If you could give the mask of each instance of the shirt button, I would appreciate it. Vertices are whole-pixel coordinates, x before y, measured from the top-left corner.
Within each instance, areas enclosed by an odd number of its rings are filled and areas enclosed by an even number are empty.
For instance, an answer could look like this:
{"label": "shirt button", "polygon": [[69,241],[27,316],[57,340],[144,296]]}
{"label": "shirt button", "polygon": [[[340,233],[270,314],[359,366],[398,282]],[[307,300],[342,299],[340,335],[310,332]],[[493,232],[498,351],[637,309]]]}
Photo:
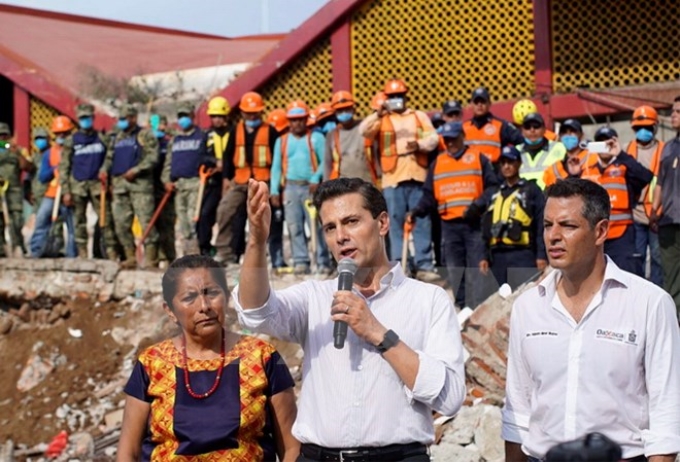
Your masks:
{"label": "shirt button", "polygon": [[358,367],[358,371],[359,369],[360,371],[363,370],[363,365],[359,365]]}

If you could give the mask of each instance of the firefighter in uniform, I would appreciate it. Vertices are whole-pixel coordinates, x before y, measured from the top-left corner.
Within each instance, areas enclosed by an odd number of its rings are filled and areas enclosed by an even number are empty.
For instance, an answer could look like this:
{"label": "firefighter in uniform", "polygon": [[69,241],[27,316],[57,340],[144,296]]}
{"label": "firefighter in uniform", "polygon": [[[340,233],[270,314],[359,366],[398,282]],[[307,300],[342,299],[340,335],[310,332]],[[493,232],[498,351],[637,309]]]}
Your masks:
{"label": "firefighter in uniform", "polygon": [[217,219],[217,211],[222,195],[222,184],[223,156],[227,147],[230,135],[227,118],[231,108],[224,97],[218,96],[209,100],[207,111],[211,121],[211,127],[207,133],[206,138],[208,154],[213,156],[216,160],[216,166],[213,173],[208,177],[206,181],[199,220],[197,224],[197,232],[200,251],[202,255],[213,255],[212,241],[213,229]]}
{"label": "firefighter in uniform", "polygon": [[[158,244],[159,266],[168,264],[175,260],[176,256],[175,241],[175,233],[176,215],[174,201],[174,194],[171,194],[166,202],[164,207],[159,214],[154,226],[158,234]],[[153,115],[151,120],[154,133],[158,143],[159,149],[158,161],[153,170],[154,196],[154,211],[158,208],[166,192],[161,178],[171,136],[168,130],[168,121],[166,116]],[[157,117],[156,122],[153,121]]]}
{"label": "firefighter in uniform", "polygon": [[473,119],[464,122],[463,126],[465,133],[466,143],[485,155],[495,166],[498,161],[502,147],[508,145],[514,145],[522,143],[522,137],[519,131],[507,121],[497,118],[490,113],[491,102],[488,90],[484,88],[476,88],[471,95],[471,102],[473,114]]}
{"label": "firefighter in uniform", "polygon": [[181,130],[170,139],[161,179],[167,190],[175,192],[175,209],[183,242],[183,255],[200,253],[197,239],[196,224],[194,220],[200,183],[199,176],[199,170],[203,165],[207,168],[214,168],[217,164],[215,158],[209,155],[206,150],[205,133],[194,124],[194,107],[187,103],[183,103],[177,108],[178,125]]}
{"label": "firefighter in uniform", "polygon": [[[105,160],[107,148],[107,139],[93,128],[94,116],[94,106],[88,103],[84,103],[77,106],[76,113],[78,120],[79,129],[65,140],[58,169],[63,203],[69,207],[74,207],[75,239],[79,258],[88,258],[87,212],[87,203],[91,204],[97,214],[100,210],[100,199],[102,195],[102,189],[108,186],[99,179],[99,172]],[[104,205],[105,211],[105,226],[103,232],[107,256],[111,260],[117,260],[116,239],[111,212],[110,201],[106,200]]]}
{"label": "firefighter in uniform", "polygon": [[[463,128],[461,122],[452,122],[444,125],[441,130],[447,149],[441,153],[430,167],[423,187],[424,193],[418,204],[406,217],[410,223],[415,218],[427,217],[432,209],[438,210],[442,223],[442,231],[444,243],[444,256],[447,268],[448,280],[454,294],[457,307],[468,306],[474,309],[482,301],[484,294],[484,282],[480,276],[479,265],[484,256],[484,247],[481,234],[479,215],[470,219],[464,216],[466,210],[473,202],[481,197],[485,189],[497,185],[497,176],[488,158],[472,148],[466,147]],[[464,287],[461,281],[464,275]]]}
{"label": "firefighter in uniform", "polygon": [[633,213],[636,245],[635,252],[641,259],[641,263],[644,268],[649,247],[650,263],[650,274],[648,279],[659,286],[663,284],[660,249],[658,235],[650,229],[649,220],[652,211],[653,195],[659,170],[661,156],[665,143],[656,138],[658,126],[658,115],[655,109],[649,106],[641,106],[635,109],[630,125],[635,133],[635,138],[627,147],[625,151],[653,173],[654,177],[650,185],[646,186],[641,193],[639,202],[634,206]]}
{"label": "firefighter in uniform", "polygon": [[522,134],[524,138],[524,142],[516,146],[522,157],[522,163],[520,171],[520,176],[526,180],[535,181],[541,189],[546,188],[543,179],[545,169],[565,158],[566,150],[564,146],[560,141],[549,141],[545,136],[545,123],[542,116],[537,113],[532,113],[525,116],[522,126]]}
{"label": "firefighter in uniform", "polygon": [[576,119],[569,119],[560,124],[559,134],[559,138],[566,150],[566,155],[562,160],[554,163],[543,171],[543,184],[547,187],[562,179],[569,177],[580,177],[587,152],[583,147],[585,144],[583,141],[583,133],[581,124]]}
{"label": "firefighter in uniform", "polygon": [[[99,172],[100,180],[105,183],[110,181],[112,186],[112,210],[116,235],[124,250],[125,260],[120,267],[131,269],[136,267],[136,248],[132,228],[134,218],[136,215],[142,228],[146,230],[154,213],[153,170],[158,161],[158,142],[151,130],[141,128],[137,123],[137,111],[132,105],[124,105],[120,110],[117,122],[118,131],[109,146],[106,158]],[[155,227],[151,227],[144,243],[145,260],[143,265],[148,269],[158,266],[158,234]]]}
{"label": "firefighter in uniform", "polygon": [[544,198],[541,189],[532,181],[520,178],[521,155],[515,147],[507,146],[502,149],[500,159],[500,172],[503,178],[502,184],[486,190],[482,197],[470,210],[484,210],[482,221],[482,233],[486,250],[484,259],[480,262],[480,271],[486,275],[490,269],[499,286],[508,283],[513,290],[533,276],[537,270],[542,271],[548,266],[543,235],[543,222]]}
{"label": "firefighter in uniform", "polygon": [[633,215],[632,210],[635,206],[642,191],[653,179],[653,173],[637,161],[630,155],[621,149],[616,131],[608,127],[602,127],[595,132],[595,141],[606,141],[609,147],[609,152],[593,155],[589,154],[581,177],[598,183],[608,191],[611,202],[610,225],[604,248],[605,253],[622,269],[643,277],[643,270],[640,257],[635,252],[635,229],[633,225]]}

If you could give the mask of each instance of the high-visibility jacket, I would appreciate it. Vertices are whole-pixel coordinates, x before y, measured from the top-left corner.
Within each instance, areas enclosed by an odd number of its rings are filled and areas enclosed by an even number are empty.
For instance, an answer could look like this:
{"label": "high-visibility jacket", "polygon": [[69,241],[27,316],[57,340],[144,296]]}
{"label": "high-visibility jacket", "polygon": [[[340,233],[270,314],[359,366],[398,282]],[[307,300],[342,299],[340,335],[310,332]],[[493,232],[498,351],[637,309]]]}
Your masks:
{"label": "high-visibility jacket", "polygon": [[[378,142],[379,150],[381,155],[380,160],[382,171],[385,173],[390,173],[396,169],[398,157],[405,155],[403,154],[397,154],[396,139],[396,134],[389,115],[381,118],[380,132],[378,138]],[[428,153],[419,151],[408,155],[415,155],[415,160],[422,168],[428,168]],[[421,139],[423,136],[423,129],[422,124],[415,111],[407,115],[407,117],[413,117],[416,130],[416,139]]]}
{"label": "high-visibility jacket", "polygon": [[[565,159],[561,161],[555,162],[550,166],[545,169],[543,173],[543,182],[546,187],[550,186],[554,184],[559,180],[567,178],[570,175],[564,165]],[[585,150],[581,150],[577,155],[579,158],[581,166],[583,166],[585,155],[588,152]]]}
{"label": "high-visibility jacket", "polygon": [[[340,136],[339,129],[333,130],[332,159],[333,163],[331,167],[330,180],[340,178],[341,151]],[[373,150],[373,143],[371,140],[364,138],[364,154],[368,170],[374,183],[377,181],[377,175],[374,163]]]}
{"label": "high-visibility jacket", "polygon": [[446,152],[442,153],[436,158],[433,173],[433,193],[438,205],[438,211],[442,220],[450,220],[462,217],[467,207],[483,193],[483,174],[480,154],[474,151],[467,150],[457,159]]}
{"label": "high-visibility jacket", "polygon": [[[658,139],[656,148],[650,163],[649,169],[654,175],[654,176],[650,184],[643,189],[640,197],[642,201],[645,212],[648,217],[651,216],[654,190],[657,183],[657,176],[659,172],[661,154],[664,147],[664,142]],[[633,140],[628,146],[626,150],[627,153],[637,160],[638,152],[637,140]]]}
{"label": "high-visibility jacket", "polygon": [[253,144],[253,164],[249,165],[246,159],[246,139],[245,124],[240,121],[236,128],[236,135],[234,155],[233,161],[235,169],[234,183],[239,184],[246,184],[251,177],[259,181],[269,181],[271,177],[272,154],[270,149],[269,128],[269,124],[262,124],[257,130]]}
{"label": "high-visibility jacket", "polygon": [[561,142],[557,142],[549,141],[547,145],[547,149],[542,149],[535,157],[530,155],[525,149],[525,144],[518,145],[517,148],[521,154],[522,164],[520,168],[520,177],[529,181],[534,180],[541,189],[545,189],[545,184],[543,180],[544,172],[546,168],[563,159],[566,153],[566,149]]}
{"label": "high-visibility jacket", "polygon": [[55,198],[59,184],[59,176],[57,168],[59,164],[61,159],[61,155],[62,147],[58,145],[54,145],[50,147],[49,158],[49,163],[50,167],[54,168],[54,177],[49,183],[44,195],[44,197],[51,198]]}
{"label": "high-visibility jacket", "polygon": [[592,180],[606,189],[609,195],[611,204],[610,221],[610,225],[607,239],[614,239],[622,236],[629,225],[633,224],[632,204],[626,179],[626,166],[621,164],[611,164],[606,167],[604,171],[600,171],[597,159],[586,165],[581,178]]}
{"label": "high-visibility jacket", "polygon": [[[284,186],[287,177],[288,157],[287,144],[290,133],[287,133],[281,136],[281,143],[280,145],[282,157],[282,168],[281,185]],[[318,163],[314,148],[312,142],[312,132],[308,130],[305,136],[307,141],[310,157],[310,161],[312,169],[312,172],[316,172],[318,167]]]}
{"label": "high-visibility jacket", "polygon": [[229,138],[229,133],[228,131],[221,135],[214,130],[210,132],[210,140],[208,146],[212,145],[214,154],[217,160],[222,160],[224,152],[227,146]]}
{"label": "high-visibility jacket", "polygon": [[[490,242],[490,247],[501,244],[511,246],[526,247],[530,245],[530,234],[532,221],[532,217],[527,211],[525,187],[519,187],[506,197],[503,197],[501,188],[492,196],[489,211],[491,214],[491,230],[499,230],[497,235],[491,235]],[[518,227],[517,239],[513,239],[513,231],[509,231],[515,227]]]}
{"label": "high-visibility jacket", "polygon": [[502,121],[497,119],[492,119],[486,124],[479,129],[471,120],[463,122],[463,128],[465,135],[465,142],[468,146],[472,146],[476,147],[478,151],[484,154],[493,163],[498,162],[502,148],[501,141]]}

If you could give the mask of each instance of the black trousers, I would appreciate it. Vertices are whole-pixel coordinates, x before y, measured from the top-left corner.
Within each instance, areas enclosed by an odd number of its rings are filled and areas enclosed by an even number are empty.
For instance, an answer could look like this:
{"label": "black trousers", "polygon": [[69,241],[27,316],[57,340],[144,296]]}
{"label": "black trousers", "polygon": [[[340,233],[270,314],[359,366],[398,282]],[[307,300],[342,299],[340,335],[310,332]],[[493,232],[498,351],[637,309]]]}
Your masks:
{"label": "black trousers", "polygon": [[202,254],[208,254],[211,249],[211,244],[213,227],[216,223],[217,207],[221,198],[221,184],[212,178],[207,182],[204,192],[199,219],[196,226],[199,248]]}

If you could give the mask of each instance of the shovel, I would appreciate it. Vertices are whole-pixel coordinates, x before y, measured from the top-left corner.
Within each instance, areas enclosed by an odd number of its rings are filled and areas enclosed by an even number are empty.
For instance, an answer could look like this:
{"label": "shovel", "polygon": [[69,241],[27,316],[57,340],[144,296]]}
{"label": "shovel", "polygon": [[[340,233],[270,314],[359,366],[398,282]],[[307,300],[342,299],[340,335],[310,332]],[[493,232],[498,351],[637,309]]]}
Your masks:
{"label": "shovel", "polygon": [[106,201],[107,187],[106,183],[102,182],[101,184],[100,197],[100,205],[98,225],[99,229],[99,244],[99,251],[103,260],[108,258],[105,238],[106,216]]}
{"label": "shovel", "polygon": [[6,254],[9,259],[13,256],[13,247],[14,249],[12,238],[12,223],[10,217],[9,210],[6,197],[6,193],[9,187],[9,181],[2,178],[0,178],[0,195],[2,198],[2,211],[5,228],[8,232],[6,234],[6,245],[7,247]]}
{"label": "shovel", "polygon": [[311,245],[312,258],[315,268],[317,268],[317,248],[318,244],[317,239],[317,210],[313,203],[311,199],[307,199],[304,203],[304,207],[308,214],[310,218]]}
{"label": "shovel", "polygon": [[200,181],[195,212],[193,219],[194,222],[198,222],[200,217],[202,201],[208,177],[210,177],[215,170],[213,168],[209,168],[204,165],[199,168],[199,175]]}
{"label": "shovel", "polygon": [[410,235],[413,229],[414,225],[405,220],[403,228],[403,237],[402,246],[401,263],[402,269],[406,274],[406,269],[408,266],[409,242]]}
{"label": "shovel", "polygon": [[58,186],[57,188],[52,211],[50,228],[48,232],[47,240],[41,256],[45,258],[58,258],[60,255],[60,251],[58,239],[56,239],[55,233],[62,231],[59,229],[55,229],[57,218],[58,220],[61,197],[61,186]]}
{"label": "shovel", "polygon": [[170,190],[165,192],[164,196],[163,196],[143,233],[139,242],[136,249],[136,254],[137,260],[140,265],[143,263],[144,256],[143,249],[144,243],[149,234],[151,230],[174,191]]}

